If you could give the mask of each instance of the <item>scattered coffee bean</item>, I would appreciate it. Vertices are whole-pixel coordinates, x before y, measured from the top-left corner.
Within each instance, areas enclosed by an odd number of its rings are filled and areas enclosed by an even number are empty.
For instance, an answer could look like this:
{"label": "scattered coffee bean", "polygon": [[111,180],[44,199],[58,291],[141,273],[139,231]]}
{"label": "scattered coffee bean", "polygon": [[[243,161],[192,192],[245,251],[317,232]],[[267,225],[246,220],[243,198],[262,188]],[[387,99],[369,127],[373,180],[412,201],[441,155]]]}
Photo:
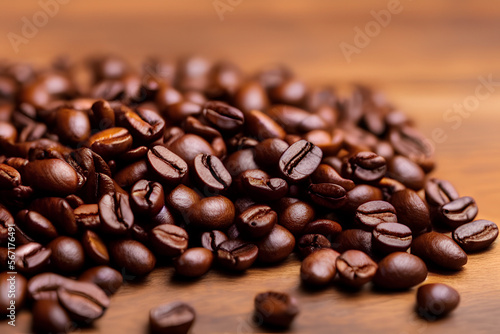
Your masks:
{"label": "scattered coffee bean", "polygon": [[277,216],[276,212],[272,210],[269,206],[261,205],[252,206],[239,215],[236,220],[236,225],[239,231],[252,238],[260,238],[265,236],[270,233],[277,221]]}
{"label": "scattered coffee bean", "polygon": [[154,269],[156,262],[156,258],[150,250],[142,244],[134,240],[129,240],[119,240],[111,242],[109,246],[109,249],[112,261],[119,270],[123,270],[132,275],[143,276],[148,274]]}
{"label": "scattered coffee bean", "polygon": [[432,284],[426,284],[421,286],[417,291],[417,312],[423,317],[428,320],[433,320],[439,317],[443,317],[455,309],[458,305],[460,301],[460,295],[455,289],[445,284],[439,283],[434,283]]}
{"label": "scattered coffee bean", "polygon": [[69,315],[57,300],[49,299],[41,299],[43,300],[36,301],[32,309],[33,319],[32,318],[33,329],[35,332],[44,333],[67,333],[72,331],[76,327],[70,318]]}
{"label": "scattered coffee bean", "polygon": [[468,258],[466,253],[448,236],[433,231],[421,235],[414,240],[411,247],[411,253],[421,258],[425,261],[436,265],[442,268],[452,270],[460,270],[467,262]]}
{"label": "scattered coffee bean", "polygon": [[59,287],[56,292],[60,303],[68,313],[72,319],[78,322],[90,322],[102,316],[109,305],[110,301],[106,294],[96,285],[92,283],[81,282],[75,281],[71,281]]}
{"label": "scattered coffee bean", "polygon": [[123,282],[123,278],[121,274],[116,270],[107,266],[97,266],[87,270],[81,274],[78,280],[82,282],[86,282],[95,284],[103,290],[108,296],[114,294],[121,286]]}
{"label": "scattered coffee bean", "polygon": [[299,254],[302,258],[304,258],[317,251],[324,248],[330,248],[331,246],[330,242],[327,238],[320,234],[305,234],[297,241],[297,246]]}
{"label": "scattered coffee bean", "polygon": [[314,287],[320,287],[332,282],[336,274],[336,259],[340,254],[332,249],[326,248],[317,250],[309,255],[302,261],[300,274],[302,282]]}
{"label": "scattered coffee bean", "polygon": [[53,270],[59,273],[68,274],[75,273],[81,270],[85,262],[85,253],[83,248],[79,241],[69,237],[61,236],[50,242],[46,247],[51,250],[50,264]]}
{"label": "scattered coffee bean", "polygon": [[394,252],[385,257],[379,262],[377,271],[373,279],[373,283],[379,288],[391,290],[399,290],[408,289],[424,281],[427,276],[427,268],[424,262],[417,256],[404,252]]}
{"label": "scattered coffee bean", "polygon": [[208,272],[211,267],[213,260],[213,254],[210,250],[200,247],[195,248],[191,248],[185,251],[180,257],[176,259],[175,264],[175,269],[177,273],[183,276],[190,277],[198,277],[203,275]]}
{"label": "scattered coffee bean", "polygon": [[473,252],[485,249],[493,243],[498,236],[499,232],[498,227],[495,223],[487,220],[478,220],[462,225],[455,230],[452,235],[455,242],[466,252]]}
{"label": "scattered coffee bean", "polygon": [[359,287],[372,280],[378,268],[377,264],[364,252],[357,250],[348,250],[337,257],[336,264],[337,271],[342,282],[347,285],[354,287]]}
{"label": "scattered coffee bean", "polygon": [[272,291],[257,294],[254,300],[255,312],[255,321],[259,324],[282,327],[289,327],[299,312],[298,302],[295,298],[285,293]]}
{"label": "scattered coffee bean", "polygon": [[398,251],[404,252],[410,247],[412,240],[412,232],[409,227],[405,225],[397,223],[382,223],[378,224],[372,232],[373,236],[373,241],[372,241],[374,249],[383,254],[386,254]]}
{"label": "scattered coffee bean", "polygon": [[384,201],[371,201],[361,205],[357,208],[355,217],[355,221],[360,228],[367,231],[371,231],[376,228],[376,226],[382,223],[397,223],[397,219],[396,212],[395,208],[389,203]]}
{"label": "scattered coffee bean", "polygon": [[175,225],[167,224],[162,224],[152,229],[150,233],[150,238],[151,244],[157,254],[170,257],[176,257],[180,255],[187,249],[188,245],[188,235],[186,231],[182,228]]}
{"label": "scattered coffee bean", "polygon": [[196,316],[195,310],[188,304],[181,302],[173,302],[173,303],[162,305],[154,308],[150,310],[149,319],[149,324],[151,332],[157,334],[171,333],[176,334],[186,334],[194,323]]}
{"label": "scattered coffee bean", "polygon": [[223,232],[217,230],[213,230],[209,232],[204,232],[201,237],[201,242],[202,246],[212,252],[216,252],[220,244],[229,239],[228,238]]}
{"label": "scattered coffee bean", "polygon": [[248,269],[255,261],[257,258],[259,250],[257,246],[253,244],[247,243],[237,240],[227,240],[219,245],[216,255],[218,263],[225,268],[230,270],[241,271]]}
{"label": "scattered coffee bean", "polygon": [[279,161],[279,167],[284,177],[291,182],[298,182],[309,176],[313,173],[320,163],[322,158],[322,150],[311,143],[304,140],[300,140],[288,148],[282,155]]}
{"label": "scattered coffee bean", "polygon": [[468,223],[474,220],[478,212],[478,208],[474,198],[468,197],[461,197],[444,204],[439,208],[439,212],[441,220],[447,225],[452,228],[456,228],[461,225]]}

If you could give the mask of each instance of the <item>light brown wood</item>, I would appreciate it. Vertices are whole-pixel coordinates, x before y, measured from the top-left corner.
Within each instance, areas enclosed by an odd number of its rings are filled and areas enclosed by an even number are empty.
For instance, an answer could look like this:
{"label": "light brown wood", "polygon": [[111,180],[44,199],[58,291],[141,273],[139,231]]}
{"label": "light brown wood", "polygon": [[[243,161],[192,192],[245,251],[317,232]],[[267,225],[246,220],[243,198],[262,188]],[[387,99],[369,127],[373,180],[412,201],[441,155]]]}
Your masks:
{"label": "light brown wood", "polygon": [[[0,6],[0,58],[44,63],[61,53],[80,59],[94,52],[117,52],[136,63],[146,55],[153,54],[174,58],[178,55],[195,52],[214,58],[223,57],[234,60],[246,70],[277,61],[285,62],[310,83],[344,84],[354,82],[373,84],[386,92],[390,100],[413,117],[426,135],[431,136],[435,128],[441,128],[448,138],[435,146],[439,165],[434,175],[451,180],[463,195],[473,196],[479,204],[479,217],[500,223],[498,196],[500,192],[500,85],[494,86],[490,95],[479,103],[455,130],[444,118],[448,109],[473,97],[480,77],[492,76],[494,81],[500,81],[500,7],[490,1],[400,1],[403,8],[359,54],[354,54],[349,64],[338,46],[343,42],[353,44],[356,26],[361,28],[374,19],[369,12],[386,9],[389,1],[286,1],[244,0],[220,20],[211,0],[199,1],[161,0],[121,1],[73,0],[60,7],[58,13],[15,53],[6,35],[10,32],[20,34],[24,17],[31,19],[41,8],[38,1],[1,1]],[[198,314],[192,333],[250,333],[263,332],[250,321],[254,294],[270,289],[285,290],[298,298],[303,310],[289,332],[298,333],[359,333],[363,332],[406,333],[496,333],[500,325],[500,248],[497,241],[489,251],[472,255],[463,271],[452,274],[430,274],[426,282],[442,282],[454,286],[461,294],[461,304],[449,317],[429,324],[414,314],[415,290],[394,294],[374,292],[368,288],[358,293],[350,293],[333,286],[318,292],[305,291],[300,287],[299,262],[292,258],[278,267],[250,269],[245,275],[231,276],[213,271],[200,280],[189,282],[173,281],[171,268],[159,269],[139,283],[127,283],[112,299],[111,306],[103,318],[97,321],[94,329],[84,329],[81,333],[146,333],[148,309],[162,303],[183,299],[194,306]],[[0,333],[29,333],[30,315],[25,311],[19,314],[16,330],[0,322]]]}

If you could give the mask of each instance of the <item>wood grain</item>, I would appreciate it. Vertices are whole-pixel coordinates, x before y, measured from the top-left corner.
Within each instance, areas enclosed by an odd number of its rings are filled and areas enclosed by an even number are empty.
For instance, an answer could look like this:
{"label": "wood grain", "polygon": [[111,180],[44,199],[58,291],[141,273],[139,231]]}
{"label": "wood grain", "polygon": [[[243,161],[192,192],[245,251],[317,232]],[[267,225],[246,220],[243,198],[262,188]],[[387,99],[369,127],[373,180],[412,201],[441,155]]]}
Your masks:
{"label": "wood grain", "polygon": [[[401,0],[402,12],[392,17],[389,25],[383,29],[348,63],[339,48],[341,42],[353,43],[355,27],[363,27],[374,18],[369,13],[387,8],[388,1],[359,0],[351,2],[284,0],[270,2],[262,0],[243,1],[220,20],[210,1],[153,0],[109,2],[93,0],[73,1],[59,7],[59,12],[15,53],[7,37],[8,32],[20,33],[23,17],[31,18],[41,9],[38,1],[3,1],[0,5],[0,58],[33,62],[42,65],[61,53],[79,59],[95,52],[117,52],[136,63],[146,55],[155,54],[166,57],[195,52],[215,58],[222,57],[233,59],[247,71],[262,65],[278,61],[287,63],[310,83],[327,83],[343,85],[354,81],[372,84],[386,92],[390,100],[413,117],[426,135],[431,136],[436,127],[443,130],[447,140],[436,145],[439,166],[434,175],[451,180],[462,194],[475,197],[480,207],[479,217],[499,222],[498,197],[500,190],[500,95],[498,86],[463,118],[459,126],[445,119],[448,109],[473,97],[481,76],[500,81],[500,66],[498,60],[500,49],[500,8],[489,1],[446,1],[432,2]],[[213,271],[199,280],[184,283],[173,278],[171,268],[158,269],[140,282],[129,282],[113,297],[111,306],[104,317],[81,333],[146,333],[148,309],[161,303],[183,300],[192,304],[199,314],[192,333],[252,333],[263,332],[250,321],[254,294],[270,289],[286,291],[299,298],[302,310],[290,333],[359,333],[363,332],[406,333],[496,333],[500,324],[500,248],[497,241],[487,252],[471,255],[465,269],[457,273],[431,273],[426,282],[442,282],[452,285],[460,292],[462,300],[458,309],[445,319],[428,323],[414,314],[415,290],[395,294],[375,292],[368,287],[356,294],[333,286],[318,292],[305,291],[300,285],[298,260],[291,258],[278,267],[250,269],[245,275],[233,276]],[[16,330],[0,322],[0,333],[30,333],[30,314],[25,311],[19,314]]]}

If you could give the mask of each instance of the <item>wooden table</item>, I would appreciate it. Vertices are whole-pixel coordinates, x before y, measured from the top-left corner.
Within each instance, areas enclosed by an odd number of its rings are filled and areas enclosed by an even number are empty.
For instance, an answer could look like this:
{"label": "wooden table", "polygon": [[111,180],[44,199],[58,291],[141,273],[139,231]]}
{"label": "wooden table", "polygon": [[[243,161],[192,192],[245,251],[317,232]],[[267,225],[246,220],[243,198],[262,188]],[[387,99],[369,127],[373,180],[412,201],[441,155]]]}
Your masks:
{"label": "wooden table", "polygon": [[[214,58],[223,57],[236,60],[244,69],[251,70],[271,62],[282,61],[293,67],[299,75],[313,84],[362,82],[375,85],[386,92],[390,99],[416,119],[423,132],[430,137],[438,127],[447,138],[436,146],[439,165],[434,175],[451,180],[463,195],[473,196],[480,206],[479,217],[500,223],[499,205],[500,183],[500,85],[494,86],[489,95],[471,107],[467,117],[452,122],[445,120],[448,110],[459,103],[473,103],[480,76],[500,82],[500,8],[490,1],[451,1],[432,2],[401,0],[400,11],[392,15],[386,27],[376,29],[371,11],[387,10],[389,1],[358,0],[352,4],[330,1],[286,1],[244,0],[225,13],[222,22],[210,1],[153,0],[109,2],[86,0],[60,4],[55,15],[15,53],[8,38],[0,38],[0,58],[24,60],[41,64],[62,52],[78,59],[93,52],[119,52],[135,63],[145,55],[156,54],[167,57],[194,52]],[[462,300],[458,309],[445,319],[429,323],[414,314],[415,289],[401,293],[379,293],[367,288],[358,293],[346,292],[334,286],[318,292],[303,291],[299,283],[299,261],[291,258],[279,267],[251,269],[241,277],[212,272],[196,282],[181,282],[172,278],[172,269],[160,268],[139,283],[127,282],[112,299],[112,305],[104,317],[95,323],[95,328],[82,330],[81,333],[146,333],[148,309],[159,304],[181,299],[192,304],[199,314],[192,333],[252,333],[264,331],[253,325],[250,319],[255,293],[271,289],[286,291],[299,298],[302,311],[290,331],[294,333],[358,333],[362,332],[405,333],[496,333],[500,324],[500,249],[497,241],[489,251],[471,256],[464,270],[454,274],[430,274],[426,282],[442,282],[452,285],[460,292]],[[12,32],[20,35],[24,16],[30,21],[42,9],[37,1],[3,1],[0,5],[0,37]],[[367,25],[373,28],[369,42],[347,62],[340,48],[342,42],[355,45],[355,28],[365,29]],[[0,324],[0,333],[29,333],[30,315],[25,311],[18,316],[18,327],[14,330],[4,322]]]}

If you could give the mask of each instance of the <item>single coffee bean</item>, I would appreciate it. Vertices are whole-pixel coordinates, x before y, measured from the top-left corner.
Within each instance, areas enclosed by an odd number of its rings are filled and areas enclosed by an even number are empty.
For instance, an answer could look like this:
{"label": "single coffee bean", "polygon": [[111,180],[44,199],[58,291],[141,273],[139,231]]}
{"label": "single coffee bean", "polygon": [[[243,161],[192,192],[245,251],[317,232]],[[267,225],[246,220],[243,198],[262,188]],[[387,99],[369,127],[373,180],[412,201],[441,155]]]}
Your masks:
{"label": "single coffee bean", "polygon": [[91,128],[90,120],[86,112],[84,112],[70,108],[63,108],[58,109],[55,113],[55,131],[58,135],[60,140],[71,145],[75,145],[84,142],[90,136]]}
{"label": "single coffee bean", "polygon": [[28,282],[27,288],[29,296],[33,300],[37,300],[48,299],[57,300],[57,296],[56,292],[59,287],[65,284],[72,282],[72,280],[63,276],[57,274],[51,273],[43,273],[35,276],[31,278]]}
{"label": "single coffee bean", "polygon": [[347,198],[347,194],[346,190],[342,187],[336,184],[330,183],[321,183],[319,184],[311,184],[308,189],[308,193],[312,201],[317,204],[325,207],[331,209],[336,209],[342,206],[345,202]]}
{"label": "single coffee bean", "polygon": [[467,197],[461,197],[443,205],[439,209],[439,213],[441,221],[447,225],[452,228],[456,228],[462,225],[473,221],[476,216],[478,212],[478,208],[475,200],[471,197],[465,196]]}
{"label": "single coffee bean", "polygon": [[328,128],[328,124],[320,117],[305,110],[288,105],[275,105],[268,109],[268,115],[284,128],[285,131],[292,134],[307,132],[314,130],[325,130]]}
{"label": "single coffee bean", "polygon": [[338,223],[332,220],[326,219],[319,219],[308,223],[304,229],[303,229],[302,233],[307,234],[320,234],[324,236],[329,240],[334,240],[342,231],[342,226]]}
{"label": "single coffee bean", "polygon": [[126,152],[130,149],[132,145],[133,139],[131,135],[127,129],[119,127],[114,127],[102,131],[95,134],[89,138],[87,146],[91,148],[95,152],[101,156],[105,159],[108,159],[117,156]]}
{"label": "single coffee bean", "polygon": [[357,250],[348,250],[336,258],[336,267],[342,282],[347,285],[354,287],[359,287],[372,280],[378,268],[377,264],[364,252]]}
{"label": "single coffee bean", "polygon": [[17,248],[15,253],[15,257],[16,269],[20,272],[29,275],[37,274],[45,269],[50,261],[52,252],[50,248],[45,248],[40,244],[33,242],[31,242],[18,247]]}
{"label": "single coffee bean", "polygon": [[343,176],[352,180],[357,183],[376,183],[385,176],[387,170],[386,161],[384,158],[372,152],[359,152],[343,164],[342,171]]}
{"label": "single coffee bean", "polygon": [[49,241],[55,239],[58,235],[57,231],[51,222],[47,219],[38,213],[34,211],[26,210],[21,210],[16,217],[16,221],[25,232],[32,236],[36,236],[37,240],[45,241]]}
{"label": "single coffee bean", "polygon": [[96,264],[101,265],[105,265],[109,263],[109,254],[105,242],[100,238],[98,234],[90,230],[86,230],[83,234],[81,241],[81,245],[82,245],[86,255]]}
{"label": "single coffee bean", "polygon": [[207,191],[207,192],[212,194],[221,192],[227,190],[231,184],[232,180],[231,176],[220,159],[212,155],[200,154],[195,157],[193,165],[195,175],[198,181],[198,185]]}
{"label": "single coffee bean", "polygon": [[304,140],[300,140],[288,148],[282,155],[279,161],[279,167],[282,174],[285,178],[291,182],[298,182],[310,176],[316,169],[320,163],[322,158],[322,151],[316,146],[311,143]]}
{"label": "single coffee bean", "polygon": [[378,263],[378,269],[373,281],[376,286],[383,289],[394,290],[401,290],[408,289],[423,282],[427,276],[427,268],[424,262],[417,256],[404,252],[394,252],[387,256]]}
{"label": "single coffee bean", "polygon": [[342,253],[348,250],[352,249],[361,251],[368,254],[372,254],[373,251],[372,246],[372,233],[359,229],[349,229],[341,232],[337,237],[332,244],[332,248]]}
{"label": "single coffee bean", "polygon": [[460,301],[460,295],[455,289],[445,284],[439,283],[434,283],[432,284],[426,284],[419,287],[417,291],[417,312],[423,317],[428,320],[432,320],[437,317],[443,317],[455,309],[458,305]]}
{"label": "single coffee bean", "polygon": [[260,293],[255,297],[254,304],[256,321],[262,324],[270,326],[289,327],[299,312],[298,302],[295,298],[285,293],[273,291],[267,291],[269,292]]}
{"label": "single coffee bean", "polygon": [[355,217],[355,221],[358,227],[362,229],[367,231],[371,231],[378,225],[382,223],[397,223],[397,219],[396,212],[395,208],[389,203],[384,201],[371,201],[361,205],[357,208]]}
{"label": "single coffee bean", "polygon": [[253,244],[249,243],[242,242],[237,240],[227,240],[219,245],[218,249],[216,254],[218,263],[226,269],[237,271],[243,271],[247,269],[254,263],[257,258],[259,250],[257,246]]}
{"label": "single coffee bean", "polygon": [[460,197],[457,191],[453,185],[449,181],[432,178],[425,183],[425,191],[426,199],[429,205],[438,207],[446,204]]}
{"label": "single coffee bean", "polygon": [[21,183],[21,174],[14,168],[8,165],[1,163],[0,166],[0,189],[3,190],[7,190],[12,189],[20,185]]}
{"label": "single coffee bean", "polygon": [[154,216],[158,214],[163,207],[165,202],[163,188],[161,184],[156,182],[152,182],[147,180],[140,180],[132,187],[130,195],[131,197],[131,207],[136,214],[141,214],[149,216]]}
{"label": "single coffee bean", "polygon": [[396,152],[407,157],[418,164],[426,173],[431,172],[435,165],[434,156],[434,150],[427,139],[417,130],[409,126],[400,126],[392,129],[389,134],[389,139]]}
{"label": "single coffee bean", "polygon": [[381,223],[376,226],[372,233],[373,235],[373,241],[372,241],[374,249],[383,254],[386,254],[398,251],[404,252],[410,247],[412,240],[412,233],[409,227],[405,225],[397,223]]}
{"label": "single coffee bean", "polygon": [[74,209],[80,206],[85,204],[84,200],[78,196],[74,194],[73,194],[66,196],[65,199],[72,208]]}
{"label": "single coffee bean", "polygon": [[[246,128],[250,135],[254,136],[260,140],[270,140],[274,139],[279,140],[284,139],[286,133],[282,127],[279,124],[266,114],[262,112],[258,109],[254,109],[246,112],[246,118],[245,122]],[[287,143],[285,150],[288,147]]]}
{"label": "single coffee bean", "polygon": [[411,253],[421,258],[425,261],[436,265],[445,269],[454,270],[459,270],[468,262],[467,254],[448,236],[435,232],[429,232],[421,235],[414,240],[411,247]]}
{"label": "single coffee bean", "polygon": [[103,130],[115,126],[115,115],[113,110],[108,102],[104,100],[99,100],[92,104],[92,106],[89,115],[94,124],[98,126],[98,128]]}
{"label": "single coffee bean", "polygon": [[185,251],[175,262],[175,269],[177,273],[183,276],[190,277],[199,277],[203,275],[209,271],[212,265],[213,259],[213,254],[210,250],[200,247],[195,248],[191,248]]}
{"label": "single coffee bean", "polygon": [[203,107],[203,111],[202,112],[205,119],[211,124],[217,128],[222,131],[236,131],[243,125],[245,120],[244,115],[240,110],[225,103],[218,101],[207,101]]}
{"label": "single coffee bean", "polygon": [[143,276],[148,274],[154,269],[156,262],[156,258],[150,250],[142,244],[134,240],[124,239],[126,240],[117,240],[110,243],[108,248],[111,256],[112,261],[115,265],[117,267],[124,270],[131,275]]}
{"label": "single coffee bean", "polygon": [[168,224],[164,224],[155,227],[151,230],[150,235],[150,240],[153,247],[156,253],[160,255],[171,257],[175,257],[179,256],[187,249],[188,245],[188,235],[186,231],[182,228],[175,225]]}
{"label": "single coffee bean", "polygon": [[309,223],[313,220],[315,215],[315,211],[313,207],[307,203],[299,200],[289,201],[294,199],[288,198],[283,198],[280,202],[281,210],[277,210],[278,214],[279,224],[289,230],[292,234],[296,235],[300,235],[305,227]]}
{"label": "single coffee bean", "polygon": [[131,187],[136,183],[143,179],[149,178],[149,172],[147,162],[143,159],[132,163],[123,168],[114,174],[114,182],[123,188],[127,188]]}
{"label": "single coffee bean", "polygon": [[60,303],[68,313],[73,320],[80,322],[90,322],[102,316],[109,305],[110,301],[108,297],[96,284],[76,281],[71,281],[71,283],[64,284],[57,289],[57,296]]}
{"label": "single coffee bean", "polygon": [[276,138],[270,138],[262,141],[255,146],[255,161],[261,166],[267,170],[273,170],[278,166],[280,157],[283,153],[289,146],[284,140]]}
{"label": "single coffee bean", "polygon": [[382,191],[378,188],[368,185],[362,184],[356,186],[346,194],[347,198],[344,204],[341,209],[347,213],[351,214],[355,214],[357,208],[361,205],[367,202],[381,200],[383,199]]}
{"label": "single coffee bean", "polygon": [[192,134],[186,134],[179,138],[169,145],[168,149],[177,155],[186,162],[190,169],[193,167],[193,163],[196,156],[201,153],[211,155],[215,155],[215,152],[211,145],[204,139],[202,137]]}
{"label": "single coffee bean", "polygon": [[[59,159],[47,159],[43,160],[37,160],[29,162],[23,169],[23,180],[28,185],[41,192],[48,192],[53,194],[57,194],[65,196],[77,192],[79,184],[78,176],[75,170],[68,164],[64,161]],[[40,177],[40,175],[44,175],[44,177]]]}
{"label": "single coffee bean", "polygon": [[78,240],[65,236],[61,236],[50,242],[46,247],[51,250],[50,264],[53,270],[59,273],[68,274],[74,273],[80,271],[85,263],[85,253],[82,246]]}
{"label": "single coffee bean", "polygon": [[195,226],[201,229],[226,229],[234,222],[235,212],[234,204],[226,197],[218,195],[216,196],[204,198],[191,207],[192,213],[190,217],[190,221]]}
{"label": "single coffee bean", "polygon": [[123,282],[123,278],[121,274],[116,270],[110,267],[106,266],[97,266],[89,269],[82,273],[78,280],[82,282],[86,282],[95,284],[99,287],[109,296],[115,293],[121,286]]}
{"label": "single coffee bean", "polygon": [[299,238],[297,245],[298,251],[301,258],[304,258],[317,251],[321,249],[328,248],[332,247],[331,246],[330,242],[327,238],[320,234],[306,234]]}
{"label": "single coffee bean", "polygon": [[188,167],[185,161],[177,155],[168,149],[159,145],[155,145],[147,152],[147,161],[152,174],[156,176],[161,181],[168,185],[175,185],[180,183],[183,179],[188,171]]}
{"label": "single coffee bean", "polygon": [[203,123],[199,119],[189,116],[183,121],[183,128],[186,133],[191,133],[199,136],[209,141],[210,141],[218,137],[221,137],[221,133],[216,129]]}
{"label": "single coffee bean", "polygon": [[15,305],[15,310],[21,310],[23,307],[27,299],[27,281],[25,277],[20,274],[13,274],[5,272],[0,272],[0,315],[6,316],[10,311],[11,305]]}
{"label": "single coffee bean", "polygon": [[239,180],[241,184],[241,188],[252,198],[259,200],[272,201],[277,200],[285,196],[289,189],[287,182],[283,179],[279,178],[270,178],[268,174],[259,170],[248,170],[241,173],[239,177]]}
{"label": "single coffee bean", "polygon": [[28,209],[37,212],[46,218],[55,226],[58,231],[69,235],[73,235],[77,233],[78,229],[73,211],[73,210],[65,199],[56,197],[42,197],[34,200],[29,206]]}
{"label": "single coffee bean", "polygon": [[85,229],[97,229],[100,225],[99,208],[98,204],[84,204],[74,209],[74,215],[76,223],[80,228]]}
{"label": "single coffee bean", "polygon": [[495,223],[487,220],[478,220],[462,225],[453,232],[453,238],[458,245],[466,252],[473,252],[485,249],[493,243],[498,236],[499,232],[498,227]]}
{"label": "single coffee bean", "polygon": [[173,303],[161,305],[150,310],[149,319],[149,324],[151,332],[155,334],[162,334],[166,333],[179,334],[187,334],[194,323],[196,316],[195,310],[188,304],[181,302],[173,302]]}
{"label": "single coffee bean", "polygon": [[382,192],[384,200],[390,202],[393,194],[398,191],[406,189],[406,188],[402,183],[398,181],[388,177],[384,177],[378,182],[377,186]]}
{"label": "single coffee bean", "polygon": [[217,230],[213,230],[208,232],[204,232],[201,236],[201,245],[208,250],[212,252],[216,252],[220,244],[229,239],[228,238],[223,232]]}
{"label": "single coffee bean", "polygon": [[234,99],[235,105],[244,112],[246,117],[245,124],[250,123],[250,120],[248,116],[247,117],[248,113],[254,110],[266,110],[269,105],[269,100],[267,94],[262,85],[258,82],[254,80],[250,80],[243,83],[242,84],[235,94]]}
{"label": "single coffee bean", "polygon": [[341,254],[329,248],[322,248],[310,254],[302,261],[300,274],[302,282],[310,286],[317,287],[324,286],[332,282],[336,274],[336,259]]}
{"label": "single coffee bean", "polygon": [[398,222],[407,226],[412,230],[413,234],[418,234],[426,230],[430,225],[430,217],[429,210],[425,202],[420,198],[416,192],[410,189],[404,189],[406,190],[399,191],[393,194],[391,199],[391,203],[396,210],[397,214]]}
{"label": "single coffee bean", "polygon": [[34,332],[43,333],[67,333],[72,331],[76,326],[74,325],[67,312],[60,304],[57,300],[47,299],[43,299],[36,302],[35,303],[32,310],[33,317],[32,322]]}
{"label": "single coffee bean", "polygon": [[125,106],[121,106],[120,108],[118,120],[120,125],[128,129],[134,139],[134,143],[136,142],[144,144],[151,143],[162,137],[165,126],[165,120],[156,112],[144,107],[139,107],[134,111]]}
{"label": "single coffee bean", "polygon": [[236,179],[239,175],[245,171],[259,169],[259,167],[255,161],[254,156],[254,149],[243,149],[235,152],[225,159],[224,165],[233,178]]}
{"label": "single coffee bean", "polygon": [[170,206],[169,207],[181,214],[185,215],[188,211],[192,213],[191,208],[201,200],[200,196],[197,192],[190,188],[182,184],[180,184],[170,192],[166,199],[166,203]]}
{"label": "single coffee bean", "polygon": [[425,174],[421,167],[417,164],[411,160],[403,156],[398,155],[388,161],[388,170],[387,175],[391,178],[396,180],[400,182],[405,186],[416,191],[417,191],[423,188],[425,183]]}
{"label": "single coffee bean", "polygon": [[239,215],[236,219],[236,225],[239,231],[245,235],[251,238],[260,238],[265,236],[270,233],[276,223],[278,219],[277,213],[271,209],[271,207],[264,205],[254,205],[249,208]]}
{"label": "single coffee bean", "polygon": [[334,168],[326,164],[320,164],[316,170],[311,174],[311,181],[316,184],[323,183],[332,183],[340,186],[347,191],[351,190],[355,187],[355,183],[352,180],[343,178],[340,175]]}
{"label": "single coffee bean", "polygon": [[111,234],[124,234],[131,228],[134,223],[134,216],[129,204],[129,199],[127,195],[119,192],[104,195],[100,200],[98,204],[99,210],[99,214],[101,225],[100,225],[103,232]]}
{"label": "single coffee bean", "polygon": [[284,260],[293,252],[295,245],[295,238],[292,233],[288,230],[280,225],[276,224],[269,234],[260,240],[256,243],[259,249],[258,256],[258,261],[261,263],[265,263],[269,264],[273,263],[277,263]]}

